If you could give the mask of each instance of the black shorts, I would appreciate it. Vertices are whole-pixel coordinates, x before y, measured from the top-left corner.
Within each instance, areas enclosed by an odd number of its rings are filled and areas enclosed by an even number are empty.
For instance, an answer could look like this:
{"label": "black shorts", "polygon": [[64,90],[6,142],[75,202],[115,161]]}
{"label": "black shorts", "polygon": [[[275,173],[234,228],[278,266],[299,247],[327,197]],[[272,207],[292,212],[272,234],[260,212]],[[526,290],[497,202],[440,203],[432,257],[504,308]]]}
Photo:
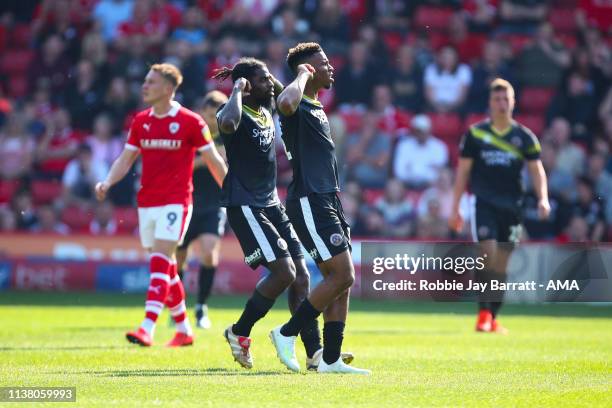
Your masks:
{"label": "black shorts", "polygon": [[494,239],[498,242],[518,244],[522,231],[520,209],[511,210],[494,206],[474,196],[473,203],[471,221],[471,230],[472,236],[475,242]]}
{"label": "black shorts", "polygon": [[206,234],[211,234],[220,237],[224,235],[227,217],[225,208],[218,208],[202,211],[194,210],[193,214],[183,241],[178,248],[181,249],[185,249],[189,247],[190,243],[196,239],[201,235]]}
{"label": "black shorts", "polygon": [[265,265],[278,259],[290,257],[303,258],[300,242],[296,233],[291,224],[283,206],[279,205],[261,208],[248,206],[234,207],[228,207],[227,211],[229,223],[239,241],[245,257],[245,263],[255,270],[260,265]]}
{"label": "black shorts", "polygon": [[340,200],[336,193],[326,193],[324,194],[314,194],[298,199],[287,200],[287,213],[297,232],[299,238],[307,251],[317,264],[327,261],[334,256],[351,249],[350,238],[350,228],[345,219]]}

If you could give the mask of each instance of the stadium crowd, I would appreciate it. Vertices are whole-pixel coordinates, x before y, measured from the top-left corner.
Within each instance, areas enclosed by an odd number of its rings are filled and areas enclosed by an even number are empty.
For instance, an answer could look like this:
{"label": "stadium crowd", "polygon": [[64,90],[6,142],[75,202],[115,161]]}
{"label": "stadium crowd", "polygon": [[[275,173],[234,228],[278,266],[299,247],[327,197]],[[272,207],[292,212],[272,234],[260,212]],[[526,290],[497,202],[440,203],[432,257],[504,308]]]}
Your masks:
{"label": "stadium crowd", "polygon": [[[535,195],[528,195],[523,217],[529,240],[604,241],[612,240],[612,40],[612,6],[596,0],[422,0],[418,1],[366,0],[4,0],[0,23],[0,230],[55,233],[86,232],[93,234],[133,233],[138,219],[133,205],[138,184],[138,167],[112,190],[109,201],[97,204],[92,190],[122,149],[131,118],[141,107],[140,86],[150,64],[163,61],[178,65],[185,78],[176,98],[184,105],[196,109],[206,91],[216,89],[229,93],[232,82],[219,83],[211,79],[213,71],[246,55],[264,59],[274,76],[287,85],[293,77],[285,62],[286,50],[301,40],[319,41],[335,67],[335,87],[320,96],[328,113],[338,151],[343,185],[342,202],[354,235],[364,237],[415,239],[449,239],[447,223],[452,197],[453,169],[457,159],[459,140],[468,126],[486,117],[489,81],[498,76],[510,80],[517,90],[516,119],[533,130],[542,143],[542,160],[548,176],[552,212],[549,221],[538,221]],[[279,139],[279,190],[284,191],[292,174]]]}

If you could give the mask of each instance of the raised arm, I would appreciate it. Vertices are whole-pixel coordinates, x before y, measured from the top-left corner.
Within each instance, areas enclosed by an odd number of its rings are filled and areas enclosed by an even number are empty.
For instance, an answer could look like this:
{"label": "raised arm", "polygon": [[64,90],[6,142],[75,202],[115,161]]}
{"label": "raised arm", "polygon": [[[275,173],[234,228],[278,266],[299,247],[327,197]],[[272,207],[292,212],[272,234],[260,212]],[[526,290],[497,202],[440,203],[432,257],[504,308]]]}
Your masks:
{"label": "raised arm", "polygon": [[124,148],[124,149],[118,158],[114,162],[105,180],[97,183],[95,189],[97,199],[101,201],[105,199],[108,191],[111,187],[125,177],[128,172],[139,155],[139,151],[135,148]]}
{"label": "raised arm", "polygon": [[541,160],[537,159],[537,160],[527,160],[527,166],[534,188],[535,193],[538,199],[538,215],[540,219],[547,219],[550,213],[550,206],[548,197],[547,178]]}
{"label": "raised arm", "polygon": [[233,88],[232,93],[228,101],[221,111],[218,113],[217,117],[219,128],[223,133],[228,134],[234,133],[239,126],[242,113],[242,99],[243,93],[247,93],[250,89],[250,85],[245,78],[238,78],[235,82]]}
{"label": "raised arm", "polygon": [[309,64],[302,64],[297,67],[298,73],[296,79],[283,90],[278,97],[277,102],[278,110],[285,116],[290,116],[295,113],[303,96],[305,87],[307,83],[313,76],[315,69]]}

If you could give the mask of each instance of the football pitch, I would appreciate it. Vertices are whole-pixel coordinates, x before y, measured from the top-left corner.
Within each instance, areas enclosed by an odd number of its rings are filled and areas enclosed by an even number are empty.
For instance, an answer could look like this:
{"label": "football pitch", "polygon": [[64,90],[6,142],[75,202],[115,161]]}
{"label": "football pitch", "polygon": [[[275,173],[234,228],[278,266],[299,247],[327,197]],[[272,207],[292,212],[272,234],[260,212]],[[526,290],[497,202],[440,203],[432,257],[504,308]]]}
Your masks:
{"label": "football pitch", "polygon": [[[479,406],[612,406],[612,306],[558,304],[535,306],[518,305],[504,307],[502,323],[511,331],[508,336],[474,333],[475,306],[471,304],[352,301],[344,348],[356,353],[355,366],[373,369],[372,376],[319,375],[315,373],[291,373],[281,365],[267,336],[269,330],[287,318],[286,300],[279,300],[270,314],[256,325],[252,335],[253,370],[242,369],[233,360],[222,334],[223,329],[238,317],[245,300],[240,297],[214,297],[210,304],[213,328],[207,331],[197,330],[195,346],[181,349],[168,349],[162,346],[172,335],[166,310],[160,318],[153,348],[143,348],[127,343],[124,332],[137,326],[143,315],[143,295],[1,292],[0,297],[0,386],[76,386],[77,406],[160,406],[281,407],[336,406]],[[298,341],[298,357],[304,369],[303,345]],[[54,407],[71,404],[45,403]]]}

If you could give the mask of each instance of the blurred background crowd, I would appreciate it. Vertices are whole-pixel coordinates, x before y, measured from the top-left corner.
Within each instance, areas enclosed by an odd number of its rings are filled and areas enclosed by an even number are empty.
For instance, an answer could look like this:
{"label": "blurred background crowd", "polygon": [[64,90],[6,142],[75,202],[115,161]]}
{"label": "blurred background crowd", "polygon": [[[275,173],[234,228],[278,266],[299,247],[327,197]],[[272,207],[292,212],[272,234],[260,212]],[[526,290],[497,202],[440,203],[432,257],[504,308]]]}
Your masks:
{"label": "blurred background crowd", "polygon": [[[108,202],[95,203],[93,189],[122,149],[132,116],[141,109],[140,86],[150,64],[161,61],[175,63],[185,75],[176,100],[195,110],[206,92],[217,88],[229,94],[232,84],[209,79],[216,68],[234,63],[241,56],[260,57],[279,80],[287,85],[294,78],[285,63],[286,50],[300,41],[320,41],[335,68],[335,87],[319,96],[328,113],[338,151],[343,187],[342,202],[354,235],[362,237],[442,240],[451,238],[447,226],[459,140],[468,127],[486,116],[489,81],[498,76],[510,80],[517,90],[516,119],[532,129],[542,142],[542,160],[548,175],[552,212],[550,220],[538,221],[535,196],[528,194],[523,215],[529,240],[579,241],[609,241],[612,237],[612,52],[612,2],[601,0],[181,0],[2,0],[0,11],[0,226],[2,232],[121,234],[133,234],[137,224],[135,197],[139,174],[138,166],[114,189]],[[279,142],[279,187],[282,195],[292,174]]]}

